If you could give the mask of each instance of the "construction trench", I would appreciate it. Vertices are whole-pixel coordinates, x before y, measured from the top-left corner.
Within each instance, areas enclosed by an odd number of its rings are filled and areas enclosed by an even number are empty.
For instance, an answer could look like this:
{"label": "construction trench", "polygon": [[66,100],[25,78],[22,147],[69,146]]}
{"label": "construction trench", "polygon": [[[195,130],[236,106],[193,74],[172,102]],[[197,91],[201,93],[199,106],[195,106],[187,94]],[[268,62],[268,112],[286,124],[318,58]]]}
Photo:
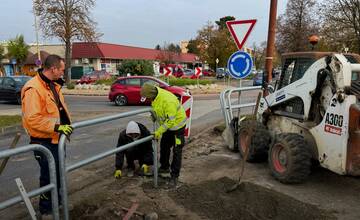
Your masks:
{"label": "construction trench", "polygon": [[[68,177],[69,185],[70,219],[121,219],[127,214],[127,210],[135,204],[139,204],[131,219],[144,219],[142,214],[157,213],[158,219],[285,219],[360,219],[360,212],[358,208],[360,204],[359,192],[360,186],[358,178],[340,176],[318,168],[305,184],[285,185],[278,182],[272,178],[266,163],[256,164],[245,163],[243,183],[237,190],[228,193],[227,190],[235,184],[239,174],[239,165],[241,161],[239,154],[228,150],[218,130],[210,127],[194,137],[185,147],[183,157],[183,168],[181,172],[179,188],[175,189],[168,188],[167,179],[159,178],[159,188],[154,188],[152,177],[135,176],[118,179],[113,178],[113,166],[114,158],[110,157],[70,173]],[[1,219],[28,219],[28,214],[24,204],[19,204],[8,209],[2,211]],[[35,208],[37,208],[37,202],[33,201]]]}
{"label": "construction trench", "polygon": [[[154,188],[152,178],[136,176],[132,177],[125,177],[116,181],[112,176],[112,160],[102,161],[78,171],[70,175],[73,183],[70,184],[70,202],[73,206],[70,212],[71,219],[118,219],[124,217],[131,206],[138,204],[137,211],[142,214],[157,213],[158,219],[290,219],[342,219],[338,216],[345,216],[343,212],[339,215],[337,210],[322,204],[328,198],[305,198],[312,193],[307,194],[303,186],[299,185],[280,185],[280,189],[272,184],[279,184],[269,174],[266,164],[251,165],[246,164],[244,176],[244,183],[236,190],[232,192],[227,192],[236,182],[238,175],[240,158],[237,153],[230,152],[223,143],[223,140],[219,133],[210,128],[192,140],[186,147],[184,154],[183,168],[179,187],[175,189],[168,188],[167,179],[159,178],[159,188]],[[359,212],[348,215],[350,219],[360,217]],[[135,213],[131,219],[143,219],[143,216]],[[360,204],[359,198],[355,203]],[[281,187],[285,187],[283,193]],[[84,178],[88,180],[83,182]]]}

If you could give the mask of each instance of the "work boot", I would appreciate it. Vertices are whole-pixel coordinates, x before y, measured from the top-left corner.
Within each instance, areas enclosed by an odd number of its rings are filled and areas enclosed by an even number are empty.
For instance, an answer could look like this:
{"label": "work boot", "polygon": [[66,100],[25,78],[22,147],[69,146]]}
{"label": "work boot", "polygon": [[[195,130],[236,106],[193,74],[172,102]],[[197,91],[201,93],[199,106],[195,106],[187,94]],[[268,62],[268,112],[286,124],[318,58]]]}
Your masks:
{"label": "work boot", "polygon": [[127,177],[133,177],[134,175],[134,170],[132,169],[128,169],[127,172]]}
{"label": "work boot", "polygon": [[37,213],[36,211],[36,216],[38,220],[53,220],[53,217],[51,212],[43,213],[42,213],[38,211]]}
{"label": "work boot", "polygon": [[178,183],[178,178],[174,177],[171,177],[168,183],[169,187],[172,188],[176,188]]}
{"label": "work boot", "polygon": [[160,167],[158,171],[159,176],[163,178],[170,178],[170,174],[169,169],[164,169]]}

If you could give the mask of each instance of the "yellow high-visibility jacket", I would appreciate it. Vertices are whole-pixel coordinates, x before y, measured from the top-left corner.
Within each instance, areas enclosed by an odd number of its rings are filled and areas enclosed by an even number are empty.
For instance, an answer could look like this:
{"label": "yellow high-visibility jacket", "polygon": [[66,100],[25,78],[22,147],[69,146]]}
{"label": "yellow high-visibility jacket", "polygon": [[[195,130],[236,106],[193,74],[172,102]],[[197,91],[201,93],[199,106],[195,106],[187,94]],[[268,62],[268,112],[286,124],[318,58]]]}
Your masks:
{"label": "yellow high-visibility jacket", "polygon": [[155,112],[157,120],[159,124],[159,128],[156,130],[162,134],[168,130],[174,131],[179,129],[185,126],[187,118],[183,107],[176,96],[170,92],[166,90],[156,87],[158,92],[156,97],[151,104],[154,112]]}
{"label": "yellow high-visibility jacket", "polygon": [[[26,130],[29,135],[33,137],[40,138],[51,138],[51,142],[54,144],[57,144],[59,139],[59,133],[55,131],[55,124],[60,124],[60,114],[54,97],[48,85],[41,79],[39,75],[36,75],[35,77],[26,83],[22,89],[21,95],[22,101],[22,116],[23,126]],[[59,96],[60,101],[70,121],[70,115],[64,100],[61,90],[61,86],[55,83],[55,88]]]}

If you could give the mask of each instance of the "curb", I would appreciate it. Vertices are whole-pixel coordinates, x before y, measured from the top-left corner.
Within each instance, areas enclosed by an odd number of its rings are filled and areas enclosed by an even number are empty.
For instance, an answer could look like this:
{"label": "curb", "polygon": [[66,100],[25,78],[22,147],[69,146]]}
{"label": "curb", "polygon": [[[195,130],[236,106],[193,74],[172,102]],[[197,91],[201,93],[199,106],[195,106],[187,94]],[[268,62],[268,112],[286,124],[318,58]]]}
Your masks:
{"label": "curb", "polygon": [[14,134],[18,132],[19,132],[23,133],[24,131],[23,126],[20,124],[18,125],[3,127],[0,128],[0,136],[2,136]]}

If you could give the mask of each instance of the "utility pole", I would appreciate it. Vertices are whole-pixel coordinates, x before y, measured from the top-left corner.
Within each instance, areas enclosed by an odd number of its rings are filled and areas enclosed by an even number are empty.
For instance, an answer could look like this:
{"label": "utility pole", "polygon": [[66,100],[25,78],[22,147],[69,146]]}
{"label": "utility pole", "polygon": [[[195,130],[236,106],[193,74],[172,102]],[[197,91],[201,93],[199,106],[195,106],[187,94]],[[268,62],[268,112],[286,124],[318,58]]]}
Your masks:
{"label": "utility pole", "polygon": [[267,73],[267,82],[270,83],[272,79],[273,58],[273,56],[275,48],[275,38],[276,24],[277,4],[277,0],[271,0],[270,9],[269,22],[268,33],[267,46],[266,57],[265,70]]}
{"label": "utility pole", "polygon": [[[38,34],[38,30],[37,17],[35,7],[35,0],[33,2],[33,8],[34,18],[34,22],[36,37],[36,44],[37,52],[38,60],[41,61],[41,59],[39,47]],[[39,65],[39,68],[41,68],[41,65]]]}

